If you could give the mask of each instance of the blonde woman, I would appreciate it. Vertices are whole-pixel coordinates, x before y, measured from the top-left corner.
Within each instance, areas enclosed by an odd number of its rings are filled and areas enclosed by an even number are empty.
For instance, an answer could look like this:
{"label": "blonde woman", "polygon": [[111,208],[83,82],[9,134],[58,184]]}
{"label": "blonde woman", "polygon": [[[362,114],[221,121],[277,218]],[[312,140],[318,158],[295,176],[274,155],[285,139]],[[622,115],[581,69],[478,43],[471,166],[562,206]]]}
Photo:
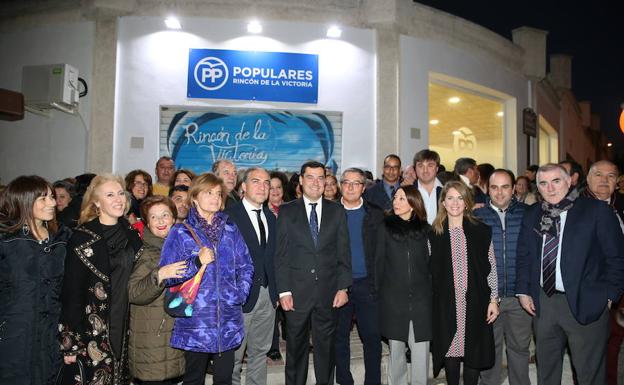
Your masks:
{"label": "blonde woman", "polygon": [[462,181],[450,181],[444,187],[441,192],[438,214],[432,225],[433,230],[429,237],[431,248],[431,268],[433,288],[433,336],[431,347],[435,377],[444,366],[448,385],[459,385],[460,366],[463,361],[463,384],[468,385],[477,385],[480,371],[493,366],[495,353],[492,324],[499,314],[498,303],[496,264],[491,238],[491,231],[489,227],[476,219],[472,213],[473,203],[472,193]]}
{"label": "blonde woman", "polygon": [[128,295],[128,281],[135,262],[139,257],[143,249],[138,235],[124,218],[129,208],[130,201],[122,178],[111,174],[101,174],[92,180],[84,196],[78,225],[69,241],[68,248],[69,253],[65,265],[65,277],[61,294],[62,303],[60,325],[61,350],[66,364],[62,380],[63,384],[89,383],[106,385],[129,384],[128,372],[127,337],[129,308]]}

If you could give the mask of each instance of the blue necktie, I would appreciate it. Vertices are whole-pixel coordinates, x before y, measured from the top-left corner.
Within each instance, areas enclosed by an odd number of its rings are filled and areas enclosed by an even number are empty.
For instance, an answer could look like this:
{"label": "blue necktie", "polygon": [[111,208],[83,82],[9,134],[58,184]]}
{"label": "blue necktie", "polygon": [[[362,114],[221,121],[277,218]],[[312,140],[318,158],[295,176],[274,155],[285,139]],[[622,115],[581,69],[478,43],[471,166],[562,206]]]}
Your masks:
{"label": "blue necktie", "polygon": [[553,236],[552,234],[546,233],[544,242],[542,266],[542,287],[547,296],[551,296],[555,293],[556,287],[556,262],[558,251],[560,231],[560,226],[559,222],[556,222],[556,226],[557,236]]}
{"label": "blue necktie", "polygon": [[309,222],[311,234],[314,242],[315,246],[317,246],[318,238],[318,219],[317,215],[316,210],[317,203],[310,203],[311,209],[310,217]]}

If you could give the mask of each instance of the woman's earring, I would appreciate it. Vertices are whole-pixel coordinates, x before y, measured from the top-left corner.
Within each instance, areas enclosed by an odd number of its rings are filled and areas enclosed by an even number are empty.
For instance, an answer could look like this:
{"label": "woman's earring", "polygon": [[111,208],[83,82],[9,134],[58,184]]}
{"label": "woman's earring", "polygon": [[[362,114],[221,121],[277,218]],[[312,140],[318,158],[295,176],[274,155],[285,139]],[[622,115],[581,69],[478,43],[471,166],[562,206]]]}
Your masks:
{"label": "woman's earring", "polygon": [[99,216],[100,216],[101,212],[100,207],[99,208],[96,204],[95,206],[96,210],[96,215]]}
{"label": "woman's earring", "polygon": [[27,223],[24,223],[22,227],[22,232],[23,230],[24,235],[28,235],[30,232],[30,231],[29,227]]}

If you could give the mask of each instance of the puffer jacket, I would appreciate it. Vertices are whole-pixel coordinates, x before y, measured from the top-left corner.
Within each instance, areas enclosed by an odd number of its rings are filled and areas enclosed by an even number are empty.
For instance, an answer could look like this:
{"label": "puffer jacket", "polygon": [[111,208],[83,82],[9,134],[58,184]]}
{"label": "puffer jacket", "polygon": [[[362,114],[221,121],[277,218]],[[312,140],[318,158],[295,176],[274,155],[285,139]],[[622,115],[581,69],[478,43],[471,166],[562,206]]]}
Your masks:
{"label": "puffer jacket", "polygon": [[146,228],[144,234],[144,251],[134,268],[128,283],[129,299],[131,304],[130,315],[129,359],[130,371],[132,376],[143,381],[161,381],[182,376],[184,372],[184,355],[181,350],[170,348],[169,343],[173,329],[174,319],[164,311],[164,283],[158,284],[158,275],[160,256],[164,240],[155,236]]}
{"label": "puffer jacket", "polygon": [[484,206],[474,211],[475,215],[491,228],[492,232],[492,241],[496,257],[496,262],[498,279],[499,297],[513,297],[516,293],[515,289],[516,277],[516,255],[517,243],[525,210],[528,206],[524,203],[517,201],[514,196],[505,213],[505,231],[503,229],[499,215],[492,207],[489,198]]}
{"label": "puffer jacket", "polygon": [[38,242],[26,227],[12,234],[0,233],[0,302],[2,307],[0,311],[0,384],[23,385],[39,385],[52,384],[61,365],[61,357],[57,337],[60,312],[60,293],[62,284],[67,242],[72,233],[70,229],[62,225],[55,234],[51,234],[47,242]]}
{"label": "puffer jacket", "polygon": [[[242,236],[236,225],[227,219],[227,215],[221,212],[214,214],[224,220],[222,233],[217,245],[212,244],[201,225],[201,220],[195,208],[191,208],[186,221],[194,230],[203,245],[215,250],[215,260],[206,267],[193,308],[193,316],[186,318],[176,318],[171,343],[172,347],[188,351],[218,353],[236,348],[241,344],[244,334],[242,305],[246,302],[251,287],[254,269],[250,254]],[[183,260],[187,261],[186,275],[179,279],[169,279],[164,283],[167,287],[179,284],[193,277],[201,266],[198,255],[200,248],[184,224],[176,224],[171,230],[163,245],[160,266]]]}

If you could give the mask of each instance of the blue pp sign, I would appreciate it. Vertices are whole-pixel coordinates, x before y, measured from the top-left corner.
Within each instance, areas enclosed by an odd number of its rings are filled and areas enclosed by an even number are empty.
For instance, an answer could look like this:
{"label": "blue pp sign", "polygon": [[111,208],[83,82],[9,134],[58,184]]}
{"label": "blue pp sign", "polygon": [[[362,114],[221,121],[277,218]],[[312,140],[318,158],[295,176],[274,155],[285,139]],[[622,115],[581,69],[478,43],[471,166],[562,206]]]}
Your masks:
{"label": "blue pp sign", "polygon": [[308,103],[318,103],[318,55],[308,54],[201,49],[189,49],[189,59],[187,93],[188,98],[208,98]]}

